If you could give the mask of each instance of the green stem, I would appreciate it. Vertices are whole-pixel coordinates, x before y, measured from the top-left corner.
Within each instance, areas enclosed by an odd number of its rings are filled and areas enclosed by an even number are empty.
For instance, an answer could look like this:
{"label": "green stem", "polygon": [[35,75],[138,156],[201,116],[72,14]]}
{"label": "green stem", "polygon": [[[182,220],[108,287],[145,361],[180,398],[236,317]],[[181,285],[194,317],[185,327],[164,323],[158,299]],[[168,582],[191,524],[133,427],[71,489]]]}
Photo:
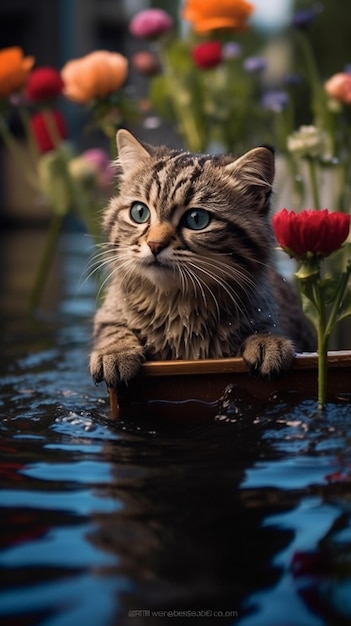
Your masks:
{"label": "green stem", "polygon": [[4,121],[0,120],[0,135],[3,140],[6,147],[12,155],[18,164],[21,169],[24,176],[28,183],[37,191],[39,188],[36,177],[35,172],[31,173],[29,170],[27,159],[23,156],[23,152],[20,146],[9,131]]}
{"label": "green stem", "polygon": [[27,110],[22,104],[18,108],[18,112],[20,117],[25,134],[26,138],[31,154],[34,164],[38,164],[37,163],[41,155],[36,141],[31,130],[30,122],[30,118]]}
{"label": "green stem", "polygon": [[307,158],[308,164],[310,177],[312,196],[313,203],[314,205],[314,209],[319,210],[320,208],[320,202],[318,184],[316,161],[313,157]]}
{"label": "green stem", "polygon": [[[193,152],[200,152],[204,150],[204,147],[193,115],[190,107],[184,107],[182,103],[180,102],[178,97],[177,88],[174,89],[172,85],[172,101],[178,122],[180,132],[184,138],[188,149]],[[174,79],[170,78],[170,85],[174,84]]]}
{"label": "green stem", "polygon": [[43,108],[42,111],[42,116],[46,126],[47,131],[54,148],[56,149],[60,147],[62,140],[58,130],[56,120],[51,109],[49,108]]}
{"label": "green stem", "polygon": [[58,214],[54,214],[52,220],[49,231],[44,250],[36,277],[35,282],[30,295],[29,304],[29,309],[31,313],[37,308],[47,277],[48,272],[50,267],[57,243],[62,226],[63,219],[63,215]]}
{"label": "green stem", "polygon": [[326,95],[321,82],[317,65],[309,40],[303,32],[299,31],[297,33],[299,37],[301,47],[303,54],[312,93],[312,105],[315,125],[321,128],[324,128],[329,125],[327,124],[328,112],[326,102],[327,100]]}
{"label": "green stem", "polygon": [[322,292],[318,283],[315,287],[315,296],[319,313],[317,332],[318,371],[318,408],[323,409],[326,403],[327,391],[327,379],[328,357],[327,346],[328,348],[328,336],[326,332],[326,310]]}
{"label": "green stem", "polygon": [[109,137],[110,149],[110,155],[112,160],[114,161],[117,157],[118,156],[117,153],[116,136],[116,132],[114,132],[112,136],[111,134]]}
{"label": "green stem", "polygon": [[172,103],[179,130],[185,141],[187,149],[193,152],[200,152],[204,149],[201,131],[198,126],[193,111],[193,102],[184,102],[182,95],[184,92],[184,86],[180,81],[180,76],[174,70],[166,52],[162,47],[159,52],[164,68],[165,75],[167,75],[167,86],[170,99]]}

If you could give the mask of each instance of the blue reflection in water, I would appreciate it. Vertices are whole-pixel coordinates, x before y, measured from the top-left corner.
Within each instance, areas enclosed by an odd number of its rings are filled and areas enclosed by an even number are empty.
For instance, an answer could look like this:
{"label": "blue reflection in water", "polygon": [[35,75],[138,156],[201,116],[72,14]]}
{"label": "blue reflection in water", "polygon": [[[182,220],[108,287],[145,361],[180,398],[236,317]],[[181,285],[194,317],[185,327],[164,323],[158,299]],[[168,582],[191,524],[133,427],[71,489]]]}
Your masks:
{"label": "blue reflection in water", "polygon": [[[239,398],[240,412],[229,411],[220,419],[182,425],[140,417],[116,424],[109,422],[106,389],[91,384],[87,364],[96,285],[81,280],[82,270],[89,254],[89,242],[80,236],[63,237],[58,275],[43,316],[33,321],[24,313],[29,277],[21,284],[21,270],[27,274],[33,235],[11,233],[1,243],[2,267],[10,269],[12,255],[16,255],[16,276],[3,285],[0,378],[0,501],[1,515],[0,556],[0,618],[7,624],[58,626],[158,625],[165,620],[151,615],[153,610],[209,610],[214,614],[200,623],[249,626],[321,626],[351,619],[350,592],[351,525],[350,520],[351,442],[351,409],[346,401],[329,405],[323,419],[317,419],[313,402],[290,402],[277,397],[265,407],[245,411],[245,400]],[[129,610],[150,611],[148,616],[129,617]]]}
{"label": "blue reflection in water", "polygon": [[[0,595],[2,615],[9,615],[24,612],[27,617],[26,623],[39,623],[43,623],[41,617],[46,616],[45,622],[46,626],[74,626],[75,624],[94,625],[111,623],[110,618],[115,609],[115,594],[127,588],[122,581],[103,576],[95,577],[88,573],[77,574],[73,579],[64,580],[52,583],[42,582],[38,585],[32,585],[26,590],[17,589]],[[34,621],[29,622],[30,615],[33,615]]]}

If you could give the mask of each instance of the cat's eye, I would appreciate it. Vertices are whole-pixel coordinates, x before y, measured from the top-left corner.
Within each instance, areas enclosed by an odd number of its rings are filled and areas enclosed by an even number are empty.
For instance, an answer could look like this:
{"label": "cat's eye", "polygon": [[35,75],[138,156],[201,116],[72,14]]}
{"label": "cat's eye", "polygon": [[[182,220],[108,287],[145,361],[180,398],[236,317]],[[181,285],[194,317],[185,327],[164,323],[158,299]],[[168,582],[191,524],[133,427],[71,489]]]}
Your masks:
{"label": "cat's eye", "polygon": [[133,221],[139,224],[145,223],[149,220],[150,216],[150,211],[146,204],[137,201],[132,204],[130,211],[130,216]]}
{"label": "cat's eye", "polygon": [[193,230],[201,230],[207,227],[211,220],[211,216],[209,212],[204,209],[199,208],[197,209],[191,209],[184,214],[182,221],[183,225]]}

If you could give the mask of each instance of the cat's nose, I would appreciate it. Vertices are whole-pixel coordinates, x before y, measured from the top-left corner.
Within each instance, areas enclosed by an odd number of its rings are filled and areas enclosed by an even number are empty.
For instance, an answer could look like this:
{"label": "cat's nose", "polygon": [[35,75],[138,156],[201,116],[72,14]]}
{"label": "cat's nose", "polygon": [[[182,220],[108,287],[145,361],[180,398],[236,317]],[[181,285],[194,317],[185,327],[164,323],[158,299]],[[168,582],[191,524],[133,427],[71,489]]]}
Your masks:
{"label": "cat's nose", "polygon": [[174,226],[167,222],[158,222],[150,227],[146,238],[146,242],[148,245],[152,253],[155,257],[164,249],[168,246],[174,233]]}
{"label": "cat's nose", "polygon": [[151,250],[153,255],[156,257],[166,246],[168,245],[163,242],[159,241],[147,241],[147,243]]}

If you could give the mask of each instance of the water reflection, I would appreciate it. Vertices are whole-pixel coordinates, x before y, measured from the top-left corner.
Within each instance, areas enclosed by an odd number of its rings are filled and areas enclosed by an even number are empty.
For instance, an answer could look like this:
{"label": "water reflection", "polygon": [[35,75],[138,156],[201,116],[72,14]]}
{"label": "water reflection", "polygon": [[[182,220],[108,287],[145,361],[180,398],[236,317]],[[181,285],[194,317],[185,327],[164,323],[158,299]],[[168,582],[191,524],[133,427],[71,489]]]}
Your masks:
{"label": "water reflection", "polygon": [[[171,609],[180,611],[205,609],[242,613],[242,600],[252,587],[266,588],[276,584],[280,574],[280,567],[271,567],[271,557],[292,538],[291,530],[278,531],[262,527],[266,509],[248,506],[241,496],[239,488],[247,469],[257,458],[257,433],[245,432],[245,436],[235,428],[209,426],[195,432],[186,432],[157,436],[146,443],[145,438],[129,440],[129,445],[112,442],[104,447],[104,452],[113,464],[113,480],[110,493],[123,504],[121,510],[113,513],[99,513],[94,517],[98,522],[98,529],[91,539],[98,545],[120,557],[118,570],[121,574],[132,577],[134,584],[132,590],[123,595],[123,604],[127,609],[138,607],[150,610]],[[270,503],[270,511],[282,511],[282,505],[278,501]],[[222,618],[221,623],[230,625],[234,618]],[[289,509],[291,503],[284,503],[283,510]]]}
{"label": "water reflection", "polygon": [[350,455],[351,413],[348,400],[329,407],[323,420],[316,419],[312,403],[287,403],[283,397],[245,412],[246,400],[239,397],[227,404],[224,419],[182,424],[141,416],[116,424],[109,423],[106,390],[94,387],[87,371],[91,316],[95,305],[95,284],[81,282],[82,271],[89,254],[89,243],[80,236],[70,235],[63,242],[63,263],[58,262],[40,319],[29,319],[24,309],[29,282],[28,263],[31,235],[11,234],[1,248],[3,268],[10,268],[3,283],[0,377],[0,497],[2,532],[0,543],[0,614],[6,624],[61,626],[153,625],[166,622],[151,612],[212,611],[212,617],[191,617],[191,624],[198,623],[249,626],[319,626],[346,622],[351,618],[350,595]]}

